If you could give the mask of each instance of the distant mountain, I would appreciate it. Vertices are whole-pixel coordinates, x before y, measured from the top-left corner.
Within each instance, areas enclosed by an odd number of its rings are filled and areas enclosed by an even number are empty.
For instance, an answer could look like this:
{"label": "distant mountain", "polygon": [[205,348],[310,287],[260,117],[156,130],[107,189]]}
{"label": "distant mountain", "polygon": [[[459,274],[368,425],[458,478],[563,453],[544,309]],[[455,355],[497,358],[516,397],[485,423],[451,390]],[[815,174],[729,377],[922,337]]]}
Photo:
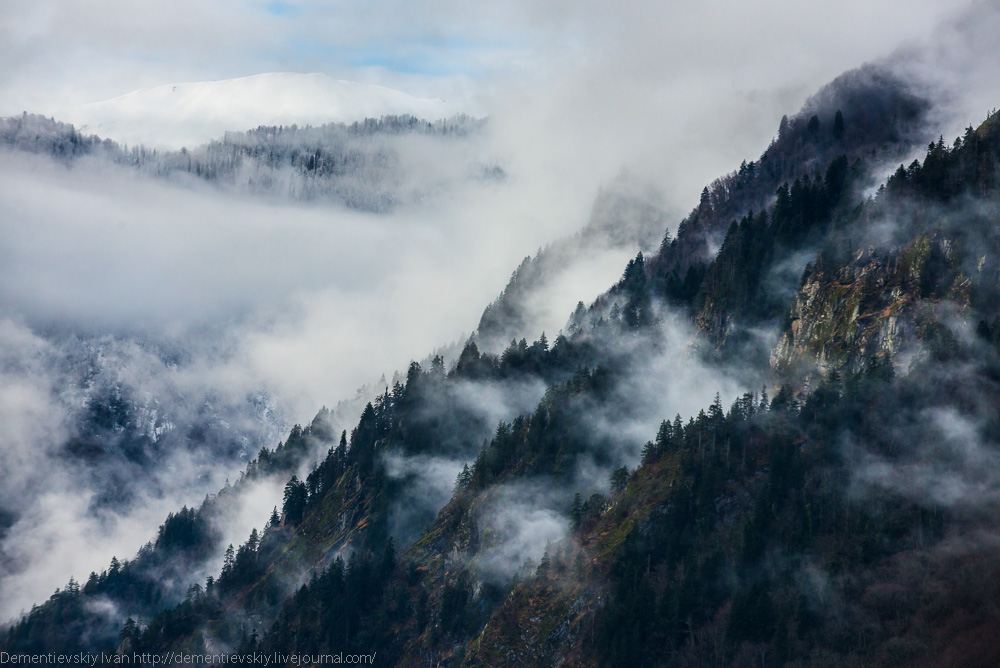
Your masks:
{"label": "distant mountain", "polygon": [[[194,177],[212,183],[226,191],[294,200],[323,201],[365,211],[386,212],[398,204],[426,202],[442,191],[462,182],[503,181],[506,172],[497,164],[479,159],[465,150],[481,132],[487,121],[462,114],[432,122],[409,115],[391,115],[345,123],[325,123],[319,126],[261,126],[245,131],[227,131],[221,137],[188,150],[158,151],[141,144],[124,147],[113,140],[85,133],[74,125],[26,112],[19,116],[0,119],[0,145],[24,152],[47,155],[68,165],[81,158],[93,157],[158,178]],[[412,145],[417,136],[426,139],[417,146]]]}
{"label": "distant mountain", "polygon": [[318,125],[331,122],[350,122],[396,114],[408,114],[433,119],[452,115],[459,111],[456,106],[442,99],[423,99],[383,86],[336,79],[322,73],[265,73],[252,76],[225,80],[168,84],[139,90],[111,99],[48,112],[57,118],[74,124],[83,132],[96,134],[129,144],[141,143],[148,147],[176,149],[195,146],[220,136],[227,130],[246,130],[262,125]]}

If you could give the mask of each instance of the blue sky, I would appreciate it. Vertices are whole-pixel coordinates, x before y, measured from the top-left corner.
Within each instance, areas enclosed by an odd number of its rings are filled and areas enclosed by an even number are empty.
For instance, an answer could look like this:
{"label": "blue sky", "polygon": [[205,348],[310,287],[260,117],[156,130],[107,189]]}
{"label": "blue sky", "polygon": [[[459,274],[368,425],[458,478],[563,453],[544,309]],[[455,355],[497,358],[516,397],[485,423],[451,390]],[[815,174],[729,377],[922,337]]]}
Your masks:
{"label": "blue sky", "polygon": [[271,2],[265,5],[265,10],[269,13],[276,16],[295,17],[298,13],[298,9],[294,4],[277,0],[278,1]]}
{"label": "blue sky", "polygon": [[[473,55],[485,45],[466,42],[457,37],[450,38],[434,36],[401,43],[344,46],[333,43],[296,38],[290,38],[280,46],[281,54],[278,60],[328,63],[338,67],[360,70],[374,68],[404,75],[420,75],[430,77],[446,77],[459,76],[477,78],[486,74],[481,67],[476,66]],[[466,60],[461,57],[463,53],[472,56]]]}

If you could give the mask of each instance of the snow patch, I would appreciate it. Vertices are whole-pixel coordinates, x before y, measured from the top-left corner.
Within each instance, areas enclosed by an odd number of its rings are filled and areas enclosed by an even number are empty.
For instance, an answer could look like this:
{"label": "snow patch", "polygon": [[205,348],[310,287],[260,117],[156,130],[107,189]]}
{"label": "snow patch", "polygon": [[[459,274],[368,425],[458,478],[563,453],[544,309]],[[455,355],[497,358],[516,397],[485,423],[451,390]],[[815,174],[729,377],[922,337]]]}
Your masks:
{"label": "snow patch", "polygon": [[152,148],[177,150],[182,147],[193,147],[219,137],[227,130],[247,130],[262,125],[318,125],[331,122],[350,122],[393,114],[410,114],[430,121],[450,116],[460,111],[457,106],[442,99],[417,98],[401,91],[377,85],[336,79],[320,73],[266,73],[252,76],[225,80],[168,84],[139,90],[107,100],[61,109],[52,109],[45,112],[60,120],[74,124],[81,131],[129,144],[142,144]]}

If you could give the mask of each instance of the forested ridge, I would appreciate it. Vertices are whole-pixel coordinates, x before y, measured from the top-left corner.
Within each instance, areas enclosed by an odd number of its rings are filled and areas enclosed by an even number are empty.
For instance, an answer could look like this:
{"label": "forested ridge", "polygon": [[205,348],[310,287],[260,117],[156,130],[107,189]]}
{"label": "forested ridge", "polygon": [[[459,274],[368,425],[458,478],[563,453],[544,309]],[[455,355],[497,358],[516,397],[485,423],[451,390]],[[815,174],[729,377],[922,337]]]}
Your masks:
{"label": "forested ridge", "polygon": [[[333,203],[362,211],[386,212],[398,205],[426,199],[440,184],[433,179],[403,184],[405,171],[400,153],[413,154],[422,150],[425,162],[456,159],[448,152],[452,145],[482,130],[486,121],[462,115],[431,122],[407,115],[370,118],[349,124],[332,122],[321,126],[261,126],[251,130],[227,132],[223,137],[200,146],[172,151],[125,145],[78,131],[75,126],[26,112],[18,117],[0,118],[0,144],[17,150],[46,155],[70,165],[83,158],[93,158],[161,179],[190,177],[235,192],[261,196],[269,195],[295,200]],[[462,179],[481,180],[503,178],[503,171],[497,164],[454,164]],[[415,138],[430,139],[415,150],[404,142]]]}
{"label": "forested ridge", "polygon": [[[900,167],[881,185],[875,175],[926,138],[925,102],[885,74],[865,69],[838,79],[782,125],[766,153],[705,189],[698,205],[652,255],[631,259],[618,282],[590,305],[580,304],[560,334],[513,341],[500,353],[483,352],[472,338],[454,364],[414,364],[365,409],[352,431],[334,434],[324,413],[249,464],[244,477],[271,475],[285,480],[283,503],[241,545],[217,546],[205,517],[230,490],[171,515],[139,556],[59,591],[7,630],[4,651],[102,649],[106,651],[377,652],[379,665],[692,666],[992,666],[1000,663],[996,507],[1000,485],[1000,206],[1000,122],[995,114],[951,142],[935,138],[921,159]],[[680,374],[694,361],[698,382],[737,377],[744,389],[728,401],[717,398],[691,414],[664,415],[654,376]],[[157,574],[169,566],[183,580],[185,560],[213,550],[222,552],[222,571],[189,582],[182,599],[157,590]],[[319,450],[321,456],[300,474],[296,466]],[[635,448],[633,432],[656,422]],[[439,497],[442,469],[454,476]]]}

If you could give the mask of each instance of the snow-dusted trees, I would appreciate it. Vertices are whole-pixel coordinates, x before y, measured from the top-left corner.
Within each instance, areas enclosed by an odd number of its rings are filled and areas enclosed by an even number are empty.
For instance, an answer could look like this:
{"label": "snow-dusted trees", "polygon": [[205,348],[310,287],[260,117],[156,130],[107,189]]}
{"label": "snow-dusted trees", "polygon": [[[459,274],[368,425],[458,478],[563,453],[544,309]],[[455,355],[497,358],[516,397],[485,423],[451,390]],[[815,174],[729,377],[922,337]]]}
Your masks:
{"label": "snow-dusted trees", "polygon": [[194,148],[160,152],[140,146],[121,146],[112,141],[79,133],[72,125],[26,113],[18,117],[0,119],[0,144],[18,150],[47,155],[69,162],[88,155],[160,178],[184,173],[237,192],[309,201],[326,201],[365,211],[383,212],[402,202],[420,201],[444,179],[496,179],[505,176],[497,165],[465,164],[468,159],[449,149],[458,142],[466,141],[483,127],[486,121],[462,115],[433,123],[410,116],[386,116],[352,124],[332,123],[319,126],[263,126],[244,132],[227,132],[222,138]]}

